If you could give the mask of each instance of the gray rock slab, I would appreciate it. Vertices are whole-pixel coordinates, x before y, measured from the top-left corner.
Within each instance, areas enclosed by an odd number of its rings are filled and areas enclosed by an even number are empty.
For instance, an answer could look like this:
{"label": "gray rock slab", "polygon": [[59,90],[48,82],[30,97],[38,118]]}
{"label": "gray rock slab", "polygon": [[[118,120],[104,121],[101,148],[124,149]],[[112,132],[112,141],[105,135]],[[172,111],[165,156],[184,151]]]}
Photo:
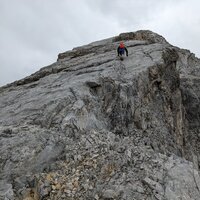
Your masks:
{"label": "gray rock slab", "polygon": [[[55,199],[122,199],[126,200],[141,199],[158,199],[162,200],[189,199],[200,199],[200,184],[199,173],[200,151],[199,147],[200,123],[200,60],[189,51],[172,46],[161,36],[150,31],[136,31],[138,32],[123,33],[118,36],[99,41],[59,54],[56,62],[48,66],[41,68],[38,72],[0,88],[0,197],[6,199],[42,198]],[[120,41],[124,41],[130,54],[121,61],[117,56],[116,50]]]}

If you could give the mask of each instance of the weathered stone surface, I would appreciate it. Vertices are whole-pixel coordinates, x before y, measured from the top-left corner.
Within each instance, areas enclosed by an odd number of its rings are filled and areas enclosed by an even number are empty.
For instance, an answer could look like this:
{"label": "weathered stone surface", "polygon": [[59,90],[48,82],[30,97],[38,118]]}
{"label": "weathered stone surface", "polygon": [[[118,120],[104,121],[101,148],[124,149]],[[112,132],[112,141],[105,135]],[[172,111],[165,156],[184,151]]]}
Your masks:
{"label": "weathered stone surface", "polygon": [[4,181],[0,181],[0,199],[10,200],[14,200],[14,194],[12,186],[12,184],[5,184],[5,183]]}
{"label": "weathered stone surface", "polygon": [[[112,38],[96,42],[59,54],[57,62],[40,70],[30,76],[0,88],[0,195],[1,199],[70,199],[118,199],[122,200],[155,199],[165,200],[186,199],[200,199],[200,182],[199,171],[200,151],[199,147],[200,125],[200,88],[200,60],[187,50],[180,49],[171,45],[161,36],[149,31],[139,31],[132,33],[124,33]],[[116,55],[116,49],[120,40],[124,40],[130,55],[121,62]]]}

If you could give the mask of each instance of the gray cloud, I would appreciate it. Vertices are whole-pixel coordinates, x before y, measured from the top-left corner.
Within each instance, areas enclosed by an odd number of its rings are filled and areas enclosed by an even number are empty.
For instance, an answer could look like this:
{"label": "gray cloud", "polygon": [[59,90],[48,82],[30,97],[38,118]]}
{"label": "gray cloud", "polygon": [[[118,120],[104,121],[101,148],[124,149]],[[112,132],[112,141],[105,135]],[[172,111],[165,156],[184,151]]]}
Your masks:
{"label": "gray cloud", "polygon": [[0,42],[1,46],[0,53],[0,85],[8,83],[24,77],[36,71],[40,68],[56,61],[57,54],[81,45],[97,40],[117,35],[122,32],[131,31],[135,31],[141,29],[149,29],[162,35],[173,45],[188,49],[200,56],[200,51],[199,49],[200,41],[198,40],[200,32],[200,15],[198,11],[200,3],[196,0],[167,0],[169,1],[161,0],[143,0],[139,1],[133,0],[73,0],[75,1],[67,0],[0,0]]}

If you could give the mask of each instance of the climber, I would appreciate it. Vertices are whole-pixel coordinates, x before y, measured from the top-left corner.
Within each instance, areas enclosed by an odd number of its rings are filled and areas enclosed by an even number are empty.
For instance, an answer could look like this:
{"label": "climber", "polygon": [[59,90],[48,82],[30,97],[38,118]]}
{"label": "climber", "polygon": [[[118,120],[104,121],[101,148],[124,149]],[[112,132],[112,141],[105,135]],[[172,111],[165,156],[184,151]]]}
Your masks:
{"label": "climber", "polygon": [[123,42],[120,42],[120,44],[117,49],[118,57],[119,55],[121,60],[122,59],[123,61],[123,57],[121,56],[123,56],[125,51],[126,51],[126,56],[128,56],[128,51]]}

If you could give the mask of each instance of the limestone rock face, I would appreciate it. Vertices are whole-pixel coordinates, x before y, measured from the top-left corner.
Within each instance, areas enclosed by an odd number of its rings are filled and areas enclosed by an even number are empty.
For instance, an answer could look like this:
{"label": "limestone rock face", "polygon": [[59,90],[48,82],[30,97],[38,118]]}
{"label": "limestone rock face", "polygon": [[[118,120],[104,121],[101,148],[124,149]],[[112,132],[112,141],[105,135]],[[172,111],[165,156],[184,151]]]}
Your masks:
{"label": "limestone rock face", "polygon": [[[195,200],[200,199],[200,179],[199,175],[200,153],[199,143],[200,139],[200,60],[187,50],[172,46],[161,36],[150,31],[139,31],[128,33],[123,33],[118,36],[89,44],[58,55],[58,61],[23,79],[0,88],[0,199],[31,200],[44,199],[90,199],[101,200],[106,199],[131,200],[145,199],[154,200],[173,200],[180,199]],[[130,55],[122,61],[117,57],[117,48],[120,41],[124,41]]]}

